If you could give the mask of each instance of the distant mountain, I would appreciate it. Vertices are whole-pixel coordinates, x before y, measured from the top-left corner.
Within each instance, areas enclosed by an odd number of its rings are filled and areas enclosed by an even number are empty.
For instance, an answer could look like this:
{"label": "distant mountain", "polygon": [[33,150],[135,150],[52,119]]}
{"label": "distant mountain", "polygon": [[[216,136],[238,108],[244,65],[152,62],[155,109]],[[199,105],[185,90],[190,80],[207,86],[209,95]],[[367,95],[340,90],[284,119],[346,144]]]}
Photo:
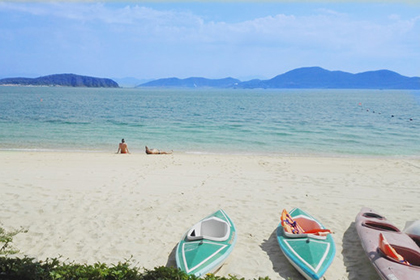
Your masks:
{"label": "distant mountain", "polygon": [[44,76],[36,78],[6,78],[0,80],[0,85],[11,85],[34,86],[57,86],[80,87],[108,87],[115,88],[119,87],[118,83],[110,79],[76,75],[74,74],[56,74],[54,75]]}
{"label": "distant mountain", "polygon": [[319,67],[307,67],[293,70],[268,80],[259,80],[239,83],[238,88],[327,88],[350,89],[420,89],[420,77],[409,78],[388,70],[384,70],[372,71],[355,74],[339,71],[329,71]]}
{"label": "distant mountain", "polygon": [[237,79],[232,78],[216,79],[209,79],[197,77],[192,77],[186,79],[170,78],[160,79],[152,81],[139,85],[139,87],[185,87],[194,88],[201,87],[228,88],[238,85],[241,81]]}
{"label": "distant mountain", "polygon": [[[383,70],[371,71],[354,74],[341,71],[331,71],[318,67],[306,67],[292,70],[268,80],[263,80],[257,79],[241,82],[240,80],[229,77],[221,79],[210,79],[199,77],[193,77],[184,79],[172,78],[167,78],[155,80],[140,84],[136,87],[175,87],[198,88],[243,88],[247,89],[260,88],[304,88],[359,89],[420,89],[420,77],[407,77],[388,70]],[[58,74],[34,78],[10,78],[0,79],[0,85],[49,86],[90,87],[110,87],[114,88],[119,87],[118,83],[111,79],[90,77],[71,74]],[[128,86],[134,86],[134,83],[142,81],[133,78],[121,79]]]}
{"label": "distant mountain", "polygon": [[331,71],[318,67],[306,67],[292,70],[268,80],[262,80],[256,79],[243,82],[233,78],[218,79],[214,80],[202,78],[189,78],[185,79],[171,78],[155,80],[139,86],[168,87],[205,87],[228,88],[246,88],[250,89],[255,88],[320,88],[343,89],[420,89],[420,77],[407,77],[388,70],[381,70],[365,72],[356,74],[340,71]]}

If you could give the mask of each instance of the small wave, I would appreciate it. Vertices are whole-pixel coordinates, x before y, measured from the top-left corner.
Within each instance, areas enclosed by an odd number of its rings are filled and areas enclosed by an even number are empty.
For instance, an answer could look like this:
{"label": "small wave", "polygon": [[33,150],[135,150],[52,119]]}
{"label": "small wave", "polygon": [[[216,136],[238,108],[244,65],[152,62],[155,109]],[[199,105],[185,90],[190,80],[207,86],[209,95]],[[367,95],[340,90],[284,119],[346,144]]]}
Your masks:
{"label": "small wave", "polygon": [[72,125],[86,125],[91,124],[91,122],[85,121],[75,121],[61,120],[54,119],[50,120],[46,120],[43,122],[55,124]]}
{"label": "small wave", "polygon": [[145,127],[146,125],[142,122],[131,122],[121,121],[111,120],[107,120],[106,123],[109,124],[118,126],[129,127]]}

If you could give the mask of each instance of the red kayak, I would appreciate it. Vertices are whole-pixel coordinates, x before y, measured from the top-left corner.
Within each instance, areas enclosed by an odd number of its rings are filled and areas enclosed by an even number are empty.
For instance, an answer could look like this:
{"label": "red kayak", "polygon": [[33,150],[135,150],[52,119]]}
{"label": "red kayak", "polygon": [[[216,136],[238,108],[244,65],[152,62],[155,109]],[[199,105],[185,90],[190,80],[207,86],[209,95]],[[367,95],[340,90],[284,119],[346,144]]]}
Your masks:
{"label": "red kayak", "polygon": [[363,247],[369,259],[382,279],[391,280],[407,280],[420,279],[420,248],[409,236],[401,231],[384,217],[369,208],[362,208],[356,218],[356,228]]}

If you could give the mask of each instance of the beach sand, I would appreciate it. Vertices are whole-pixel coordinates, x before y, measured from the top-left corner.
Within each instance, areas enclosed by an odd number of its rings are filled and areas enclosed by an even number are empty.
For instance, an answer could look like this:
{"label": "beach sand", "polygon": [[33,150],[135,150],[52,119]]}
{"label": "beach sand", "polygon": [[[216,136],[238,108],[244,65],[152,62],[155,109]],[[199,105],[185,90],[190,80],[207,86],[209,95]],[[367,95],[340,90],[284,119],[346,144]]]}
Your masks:
{"label": "beach sand", "polygon": [[216,275],[226,276],[230,274],[249,279],[268,276],[272,279],[304,279],[288,262],[280,250],[275,235],[282,209],[301,208],[320,220],[325,226],[333,230],[337,251],[333,263],[324,276],[328,279],[379,279],[361,247],[354,224],[354,218],[364,205],[378,211],[402,229],[407,221],[420,219],[419,187],[420,177],[420,159],[345,157],[296,157],[229,155],[196,155],[177,153],[170,155],[155,155],[137,154],[123,155],[100,153],[26,152],[2,151],[0,155],[0,224],[7,229],[25,228],[29,232],[16,235],[14,244],[25,255],[41,260],[61,256],[62,261],[92,264],[98,262],[112,264],[129,259],[138,267],[152,269],[157,266],[175,266],[175,248],[182,235],[196,222],[222,207],[232,219],[238,229],[238,240],[232,254]]}

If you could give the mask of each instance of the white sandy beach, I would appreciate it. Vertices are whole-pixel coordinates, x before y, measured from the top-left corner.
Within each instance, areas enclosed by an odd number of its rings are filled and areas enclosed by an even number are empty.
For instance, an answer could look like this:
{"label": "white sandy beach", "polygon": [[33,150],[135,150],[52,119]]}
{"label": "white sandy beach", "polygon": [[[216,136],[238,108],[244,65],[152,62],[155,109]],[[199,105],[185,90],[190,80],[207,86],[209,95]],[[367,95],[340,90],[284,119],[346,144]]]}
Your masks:
{"label": "white sandy beach", "polygon": [[238,241],[229,259],[216,275],[222,276],[235,275],[249,279],[268,276],[272,279],[304,279],[288,262],[280,250],[275,235],[281,210],[299,207],[315,216],[327,227],[333,230],[337,251],[334,261],[325,275],[325,279],[380,279],[363,252],[354,225],[355,216],[364,205],[370,207],[384,215],[402,229],[407,221],[420,219],[419,187],[420,177],[420,159],[371,158],[283,157],[232,155],[192,155],[188,154],[156,155],[135,154],[123,155],[100,153],[4,152],[0,153],[0,224],[7,229],[23,227],[29,232],[16,235],[14,243],[24,254],[41,260],[61,256],[63,261],[116,263],[131,258],[137,266],[151,269],[157,266],[175,265],[174,249],[186,230],[202,218],[221,208],[229,214],[238,229]]}

